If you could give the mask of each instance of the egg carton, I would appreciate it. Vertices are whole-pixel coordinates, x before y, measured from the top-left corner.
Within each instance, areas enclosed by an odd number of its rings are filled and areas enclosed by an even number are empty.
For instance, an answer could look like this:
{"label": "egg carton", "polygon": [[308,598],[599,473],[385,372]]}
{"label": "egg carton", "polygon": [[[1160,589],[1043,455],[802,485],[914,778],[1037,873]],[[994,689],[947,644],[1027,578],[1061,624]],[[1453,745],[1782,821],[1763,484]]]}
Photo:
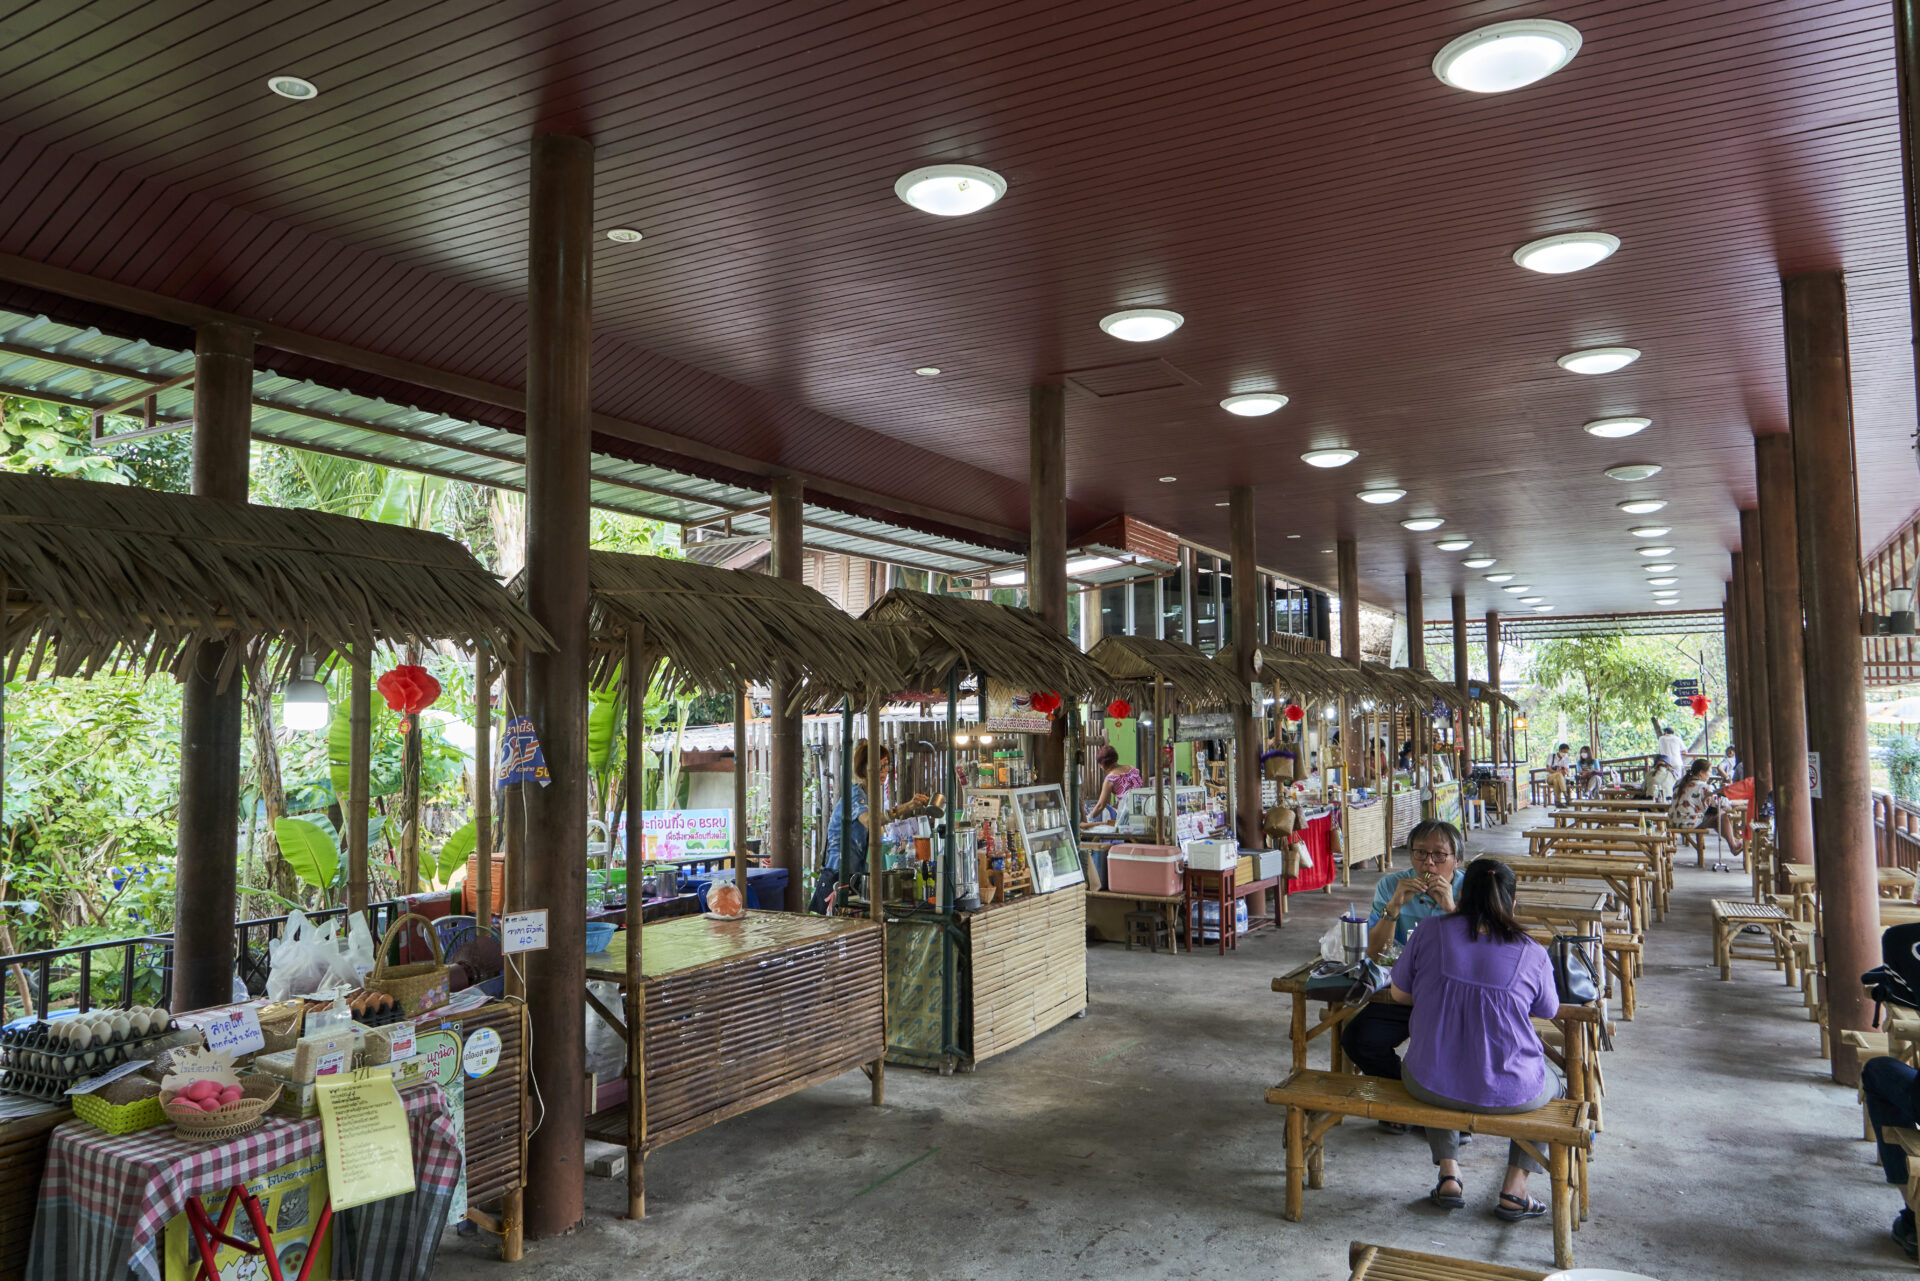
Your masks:
{"label": "egg carton", "polygon": [[171,1017],[165,1010],[143,1006],[124,1010],[110,1009],[47,1020],[20,1020],[0,1030],[0,1050],[19,1049],[65,1053],[96,1049],[162,1035],[171,1027]]}
{"label": "egg carton", "polygon": [[170,1033],[116,1042],[105,1046],[63,1053],[52,1050],[12,1046],[0,1048],[0,1089],[42,1098],[55,1098],[73,1083],[96,1075],[129,1060],[150,1058],[168,1043]]}

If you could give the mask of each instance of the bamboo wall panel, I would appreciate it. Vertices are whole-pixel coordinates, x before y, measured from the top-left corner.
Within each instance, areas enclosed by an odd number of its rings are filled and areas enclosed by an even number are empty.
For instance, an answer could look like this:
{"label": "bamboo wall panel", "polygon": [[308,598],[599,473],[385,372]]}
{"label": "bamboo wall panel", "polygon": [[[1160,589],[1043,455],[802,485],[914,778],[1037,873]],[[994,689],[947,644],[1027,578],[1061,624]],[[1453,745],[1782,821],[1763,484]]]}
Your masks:
{"label": "bamboo wall panel", "polygon": [[1383,801],[1369,806],[1349,806],[1349,824],[1347,834],[1345,859],[1348,864],[1356,864],[1371,859],[1381,859],[1385,853],[1387,804]]}
{"label": "bamboo wall panel", "polygon": [[496,1030],[502,1041],[499,1065],[492,1073],[465,1083],[465,1151],[468,1173],[468,1199],[471,1204],[490,1205],[524,1184],[522,1133],[524,1126],[523,1102],[526,1084],[525,1007],[521,1002],[494,1002],[453,1020],[462,1024],[463,1038],[486,1026]]}
{"label": "bamboo wall panel", "polygon": [[972,1056],[977,1062],[1020,1045],[1079,1012],[1087,1004],[1085,898],[1084,886],[1074,886],[971,916],[969,926],[970,991],[973,1009]]}

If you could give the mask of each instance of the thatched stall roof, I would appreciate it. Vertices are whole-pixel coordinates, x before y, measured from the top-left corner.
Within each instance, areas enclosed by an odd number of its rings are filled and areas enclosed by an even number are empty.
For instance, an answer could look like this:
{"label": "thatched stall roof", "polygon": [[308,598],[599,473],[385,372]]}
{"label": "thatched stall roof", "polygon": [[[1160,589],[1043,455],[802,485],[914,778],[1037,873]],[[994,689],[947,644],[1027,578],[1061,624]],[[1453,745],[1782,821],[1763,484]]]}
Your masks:
{"label": "thatched stall roof", "polygon": [[1430,673],[1410,668],[1395,669],[1397,674],[1406,679],[1423,697],[1439,700],[1442,705],[1452,710],[1465,710],[1469,701],[1454,684],[1441,680]]}
{"label": "thatched stall roof", "polygon": [[[123,664],[184,672],[202,644],[231,638],[286,643],[286,651],[354,659],[362,646],[453,641],[472,647],[482,642],[504,653],[516,640],[537,651],[551,647],[548,635],[465,549],[439,534],[311,511],[227,503],[200,497],[60,478],[0,473],[0,566],[7,583],[7,670],[13,671],[30,651],[35,672],[51,654],[55,674],[91,673]],[[229,649],[222,677],[234,670],[242,645]]]}
{"label": "thatched stall roof", "polygon": [[[805,682],[800,705],[819,710],[849,697],[862,704],[898,691],[904,679],[885,644],[818,592],[799,583],[760,574],[650,556],[594,550],[588,557],[590,638],[596,649],[594,678],[606,681],[624,656],[629,632],[635,623],[643,624],[646,653],[665,662],[670,683],[722,693],[744,684],[796,678]],[[524,590],[523,575],[511,585],[516,594]]]}
{"label": "thatched stall roof", "polygon": [[1065,698],[1102,697],[1115,687],[1104,671],[1033,612],[972,598],[937,595],[896,587],[864,613],[861,621],[889,641],[905,678],[900,688],[939,689],[953,670],[983,674],[1014,686],[1057,693]]}
{"label": "thatched stall roof", "polygon": [[1138,703],[1142,696],[1150,698],[1155,676],[1164,677],[1167,691],[1178,706],[1194,709],[1242,706],[1250,701],[1250,691],[1239,683],[1231,669],[1212,660],[1197,647],[1178,641],[1115,634],[1098,641],[1087,655],[1114,683],[1130,687],[1129,694]]}
{"label": "thatched stall roof", "polygon": [[[1364,675],[1341,660],[1320,652],[1262,644],[1255,649],[1254,666],[1256,678],[1273,685],[1288,696],[1312,700],[1335,699],[1343,695],[1366,696],[1374,693],[1374,686]],[[1235,667],[1234,650],[1230,645],[1218,652],[1212,661],[1231,673]]]}

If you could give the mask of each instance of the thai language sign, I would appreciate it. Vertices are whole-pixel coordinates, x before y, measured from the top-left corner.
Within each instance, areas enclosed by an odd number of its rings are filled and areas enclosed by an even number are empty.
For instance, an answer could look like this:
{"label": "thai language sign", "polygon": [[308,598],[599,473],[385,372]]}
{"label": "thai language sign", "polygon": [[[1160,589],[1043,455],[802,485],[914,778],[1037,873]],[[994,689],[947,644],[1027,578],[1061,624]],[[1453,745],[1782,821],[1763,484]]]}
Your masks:
{"label": "thai language sign", "polygon": [[661,811],[645,811],[644,816],[645,855],[647,859],[675,859],[725,856],[732,852],[731,811],[727,809],[677,809]]}

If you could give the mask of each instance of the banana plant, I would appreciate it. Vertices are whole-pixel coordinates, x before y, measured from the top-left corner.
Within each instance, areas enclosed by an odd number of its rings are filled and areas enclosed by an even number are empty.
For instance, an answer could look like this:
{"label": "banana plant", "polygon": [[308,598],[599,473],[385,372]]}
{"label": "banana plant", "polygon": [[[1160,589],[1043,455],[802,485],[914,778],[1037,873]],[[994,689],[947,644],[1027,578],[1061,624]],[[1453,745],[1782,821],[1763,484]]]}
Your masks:
{"label": "banana plant", "polygon": [[334,835],[315,822],[299,818],[281,818],[274,821],[274,831],[284,859],[304,883],[325,892],[331,888],[338,872],[338,853]]}

